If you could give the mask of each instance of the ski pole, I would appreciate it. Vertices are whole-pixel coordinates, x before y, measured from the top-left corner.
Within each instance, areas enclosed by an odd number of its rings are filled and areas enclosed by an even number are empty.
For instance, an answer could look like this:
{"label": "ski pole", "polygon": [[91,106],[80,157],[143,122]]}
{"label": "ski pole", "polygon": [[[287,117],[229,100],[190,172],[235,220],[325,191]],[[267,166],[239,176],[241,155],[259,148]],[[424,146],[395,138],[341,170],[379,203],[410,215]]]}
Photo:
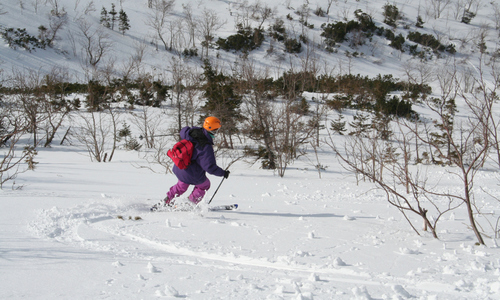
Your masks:
{"label": "ski pole", "polygon": [[222,184],[223,180],[224,182],[225,177],[223,177],[219,185],[212,196],[208,203],[209,204],[211,203],[214,197]]}
{"label": "ski pole", "polygon": [[[168,136],[170,135],[164,134],[162,135],[151,135],[148,137],[161,137]],[[141,135],[140,134],[139,139],[141,139],[141,140],[145,138],[145,137]]]}

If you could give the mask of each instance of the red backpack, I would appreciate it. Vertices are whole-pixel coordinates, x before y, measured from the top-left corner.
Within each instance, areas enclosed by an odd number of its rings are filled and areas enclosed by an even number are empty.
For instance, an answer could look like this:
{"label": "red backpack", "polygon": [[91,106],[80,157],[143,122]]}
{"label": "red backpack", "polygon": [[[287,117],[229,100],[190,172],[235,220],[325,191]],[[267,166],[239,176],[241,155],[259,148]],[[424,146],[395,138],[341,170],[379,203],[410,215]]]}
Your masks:
{"label": "red backpack", "polygon": [[186,169],[190,165],[194,146],[189,140],[183,139],[175,144],[172,149],[168,150],[167,154],[173,161],[176,166],[180,169]]}

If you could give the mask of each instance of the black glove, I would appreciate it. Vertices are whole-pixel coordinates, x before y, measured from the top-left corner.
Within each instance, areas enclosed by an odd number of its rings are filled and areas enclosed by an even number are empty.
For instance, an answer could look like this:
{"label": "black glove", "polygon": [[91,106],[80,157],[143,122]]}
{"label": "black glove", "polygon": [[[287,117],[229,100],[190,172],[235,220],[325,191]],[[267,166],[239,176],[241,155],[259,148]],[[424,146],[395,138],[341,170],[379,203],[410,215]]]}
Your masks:
{"label": "black glove", "polygon": [[230,171],[229,170],[225,170],[224,174],[224,178],[227,179],[229,177]]}

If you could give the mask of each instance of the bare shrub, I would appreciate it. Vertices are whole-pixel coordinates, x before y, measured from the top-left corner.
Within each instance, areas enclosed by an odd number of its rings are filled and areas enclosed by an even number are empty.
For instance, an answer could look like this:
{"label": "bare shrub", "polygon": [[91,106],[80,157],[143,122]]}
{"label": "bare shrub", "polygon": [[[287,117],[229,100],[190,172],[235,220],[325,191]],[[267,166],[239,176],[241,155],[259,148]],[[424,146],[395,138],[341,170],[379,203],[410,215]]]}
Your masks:
{"label": "bare shrub", "polygon": [[201,91],[197,88],[201,85],[200,78],[200,74],[185,64],[180,59],[173,58],[170,63],[172,94],[172,101],[175,109],[176,129],[175,131],[179,132],[183,126],[192,126],[197,123],[196,116],[197,111],[201,106],[201,100],[200,102]]}
{"label": "bare shrub", "polygon": [[[116,147],[117,129],[117,117],[113,111],[109,110],[109,114],[104,112],[97,112],[93,111],[87,112],[79,112],[77,120],[78,124],[77,128],[72,131],[72,135],[87,149],[91,161],[102,162],[106,162],[108,158],[108,154],[106,151],[112,150],[113,152]],[[109,159],[110,161],[112,158],[112,154]]]}
{"label": "bare shrub", "polygon": [[18,174],[29,170],[22,168],[22,163],[32,152],[28,149],[20,150],[20,139],[29,129],[29,123],[14,102],[8,101],[3,101],[0,98],[0,152],[2,153],[0,156],[0,190],[4,186],[6,182],[14,180]]}
{"label": "bare shrub", "polygon": [[168,17],[173,9],[176,0],[151,0],[148,2],[148,6],[152,11],[148,14],[148,18],[145,24],[153,29],[156,37],[161,41],[163,45],[165,50],[170,50],[169,43],[167,40],[166,32],[165,31],[167,27],[168,23]]}
{"label": "bare shrub", "polygon": [[88,21],[84,19],[79,19],[77,23],[78,23],[80,37],[79,41],[82,49],[81,51],[83,57],[82,62],[84,66],[89,66],[94,69],[97,69],[98,64],[102,61],[106,54],[111,51],[113,45],[109,38],[108,34],[105,32],[101,26],[95,27]]}
{"label": "bare shrub", "polygon": [[131,113],[133,117],[131,122],[136,126],[140,133],[140,135],[145,141],[147,148],[154,148],[155,146],[157,131],[163,121],[163,113],[151,108],[152,107],[144,106],[142,108],[136,111]]}
{"label": "bare shrub", "polygon": [[[348,170],[360,175],[373,182],[387,194],[388,201],[404,213],[409,211],[420,215],[436,237],[435,229],[437,220],[445,213],[460,206],[465,207],[469,220],[469,227],[475,234],[478,244],[484,244],[482,228],[476,216],[486,217],[476,204],[475,195],[476,176],[490,158],[500,167],[498,130],[500,122],[494,111],[498,98],[495,91],[500,84],[494,61],[490,61],[491,75],[488,81],[484,62],[480,61],[474,87],[470,88],[470,70],[463,71],[456,62],[452,62],[445,68],[434,69],[431,79],[439,84],[440,98],[428,97],[422,100],[426,108],[430,110],[434,116],[432,120],[398,119],[394,137],[388,146],[384,147],[371,136],[349,140],[342,149],[332,143],[330,145]],[[409,162],[413,154],[418,152],[419,147],[427,150],[422,154],[423,160],[416,158],[417,163],[424,161],[443,166],[450,177],[461,188],[450,191],[441,189],[436,183],[431,183],[421,166],[410,167]],[[383,161],[387,150],[397,148],[396,156],[389,165]],[[464,103],[461,107],[460,118],[456,116],[457,108],[455,103],[458,99]],[[434,224],[426,215],[433,208]]]}
{"label": "bare shrub", "polygon": [[[411,152],[409,140],[399,140],[395,143],[378,139],[374,134],[368,137],[356,136],[345,137],[345,143],[341,146],[334,142],[331,136],[327,143],[334,151],[345,169],[371,182],[384,192],[388,203],[400,211],[416,233],[421,234],[407,213],[417,214],[423,221],[423,230],[430,230],[434,238],[438,238],[437,229],[438,222],[444,214],[460,206],[462,202],[448,196],[446,192],[435,192],[435,185],[430,186],[425,168],[417,167],[408,172],[408,158]],[[449,200],[442,202],[441,197]],[[405,138],[404,134],[400,137]]]}
{"label": "bare shrub", "polygon": [[210,47],[212,43],[215,38],[215,32],[221,28],[226,22],[219,17],[215,11],[205,8],[203,11],[201,18],[200,18],[196,27],[199,39],[200,39],[202,46],[205,51],[201,53],[201,58],[208,56],[208,52]]}

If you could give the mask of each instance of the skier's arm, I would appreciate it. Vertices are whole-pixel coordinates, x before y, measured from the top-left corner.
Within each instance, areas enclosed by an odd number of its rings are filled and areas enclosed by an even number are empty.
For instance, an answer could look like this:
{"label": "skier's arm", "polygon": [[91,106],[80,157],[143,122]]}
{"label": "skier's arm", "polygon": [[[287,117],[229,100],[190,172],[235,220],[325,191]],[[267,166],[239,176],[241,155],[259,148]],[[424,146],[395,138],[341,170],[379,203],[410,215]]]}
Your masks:
{"label": "skier's arm", "polygon": [[213,148],[209,145],[207,145],[204,150],[199,153],[197,160],[198,160],[198,164],[202,167],[202,169],[209,173],[209,174],[221,177],[225,175],[225,171],[216,164],[215,153],[214,155]]}

